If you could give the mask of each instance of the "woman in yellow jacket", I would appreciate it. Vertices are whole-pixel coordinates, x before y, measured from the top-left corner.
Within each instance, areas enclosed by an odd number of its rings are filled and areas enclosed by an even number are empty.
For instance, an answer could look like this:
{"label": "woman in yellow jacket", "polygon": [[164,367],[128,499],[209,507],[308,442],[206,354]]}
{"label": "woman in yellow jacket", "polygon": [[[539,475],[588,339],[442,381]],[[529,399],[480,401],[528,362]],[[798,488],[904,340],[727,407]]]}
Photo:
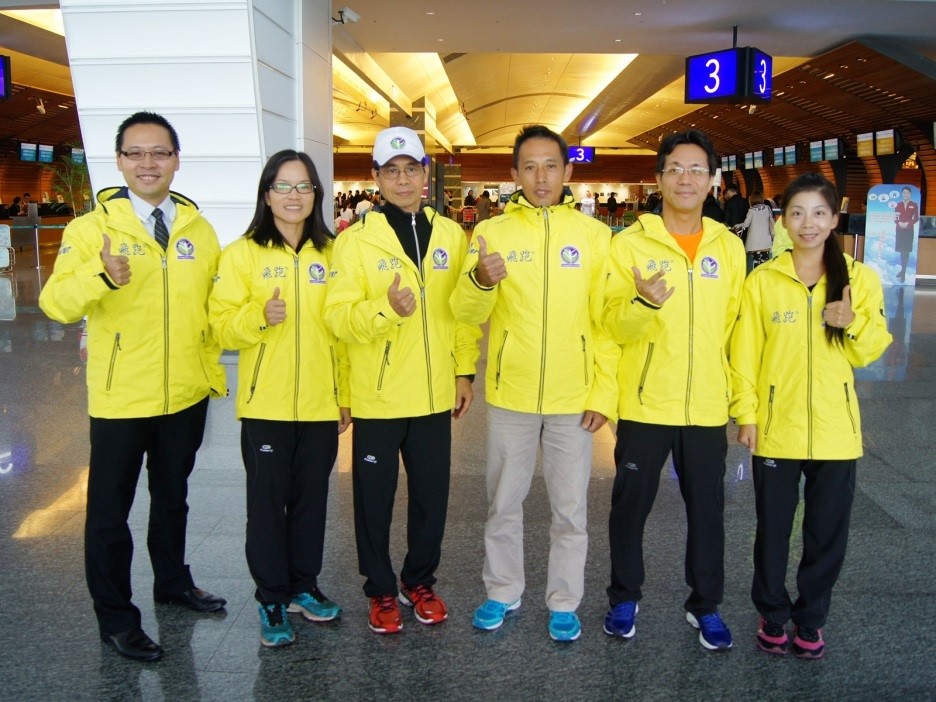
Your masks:
{"label": "woman in yellow jacket", "polygon": [[292,643],[295,637],[285,612],[300,612],[309,621],[327,621],[339,616],[341,609],[321,592],[316,581],[322,565],[328,483],[338,448],[338,436],[350,425],[343,350],[324,324],[323,314],[332,237],[326,227],[323,212],[323,188],[314,164],[305,153],[285,149],[272,156],[261,173],[255,215],[244,236],[227,247],[221,255],[218,278],[209,301],[209,318],[223,348],[240,350],[235,416],[241,421],[241,448],[247,476],[247,518],[246,555],[259,603],[262,645],[270,647]]}
{"label": "woman in yellow jacket", "polygon": [[[824,652],[822,629],[827,617],[833,587],[844,561],[857,462],[862,453],[860,422],[852,368],[870,364],[882,354],[892,339],[886,328],[881,284],[873,270],[843,254],[834,232],[838,199],[833,185],[821,175],[809,173],[792,182],[784,195],[784,221],[794,248],[753,271],[746,281],[740,314],[730,346],[733,381],[732,413],[739,426],[738,441],[752,450],[757,519],[752,599],[761,616],[756,637],[759,648],[770,653],[785,654],[791,646],[784,626],[791,617],[795,627],[792,652],[800,658],[820,658]],[[790,538],[802,474],[805,478],[803,525],[803,553],[797,574],[798,599],[793,603],[785,585]]]}

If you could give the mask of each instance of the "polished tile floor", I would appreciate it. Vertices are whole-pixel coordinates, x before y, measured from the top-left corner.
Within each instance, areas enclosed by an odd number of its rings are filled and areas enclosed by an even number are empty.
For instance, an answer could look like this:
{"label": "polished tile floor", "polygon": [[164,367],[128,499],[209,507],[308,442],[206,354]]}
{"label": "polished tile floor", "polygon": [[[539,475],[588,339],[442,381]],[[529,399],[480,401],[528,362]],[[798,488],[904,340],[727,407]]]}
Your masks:
{"label": "polished tile floor", "polygon": [[[53,251],[42,251],[40,271],[33,252],[25,250],[13,274],[0,275],[0,677],[1,700],[423,700],[689,700],[754,699],[917,700],[936,698],[936,627],[928,618],[936,601],[936,475],[934,471],[936,372],[936,288],[888,290],[890,324],[899,340],[860,382],[867,454],[860,464],[849,551],[826,629],[828,656],[816,662],[766,656],[754,646],[755,615],[749,599],[754,518],[749,456],[732,440],[726,481],[727,589],[722,611],[736,637],[733,651],[714,655],[701,649],[682,612],[684,516],[672,470],[667,468],[646,538],[648,576],[635,640],[614,640],[601,632],[608,569],[606,521],[613,473],[613,434],[606,428],[598,434],[590,494],[591,526],[581,640],[561,645],[548,639],[544,589],[549,517],[543,480],[537,479],[526,504],[527,587],[521,612],[495,633],[473,631],[470,612],[485,597],[480,577],[484,516],[484,407],[481,401],[455,427],[451,505],[438,587],[450,606],[450,621],[431,629],[418,624],[407,611],[402,634],[384,638],[370,633],[354,549],[347,438],[333,475],[322,589],[345,607],[341,620],[322,626],[295,621],[299,638],[291,648],[268,651],[259,646],[253,588],[243,557],[244,483],[232,398],[211,403],[206,440],[190,483],[189,560],[199,585],[228,599],[226,614],[197,616],[150,602],[151,575],[144,545],[148,496],[142,480],[131,520],[138,546],[132,579],[146,630],[168,650],[163,662],[143,665],[124,660],[100,644],[83,574],[82,527],[88,450],[84,368],[78,357],[78,327],[48,321],[37,308],[38,291],[51,270]],[[397,565],[402,557],[405,486],[400,486],[393,551]]]}

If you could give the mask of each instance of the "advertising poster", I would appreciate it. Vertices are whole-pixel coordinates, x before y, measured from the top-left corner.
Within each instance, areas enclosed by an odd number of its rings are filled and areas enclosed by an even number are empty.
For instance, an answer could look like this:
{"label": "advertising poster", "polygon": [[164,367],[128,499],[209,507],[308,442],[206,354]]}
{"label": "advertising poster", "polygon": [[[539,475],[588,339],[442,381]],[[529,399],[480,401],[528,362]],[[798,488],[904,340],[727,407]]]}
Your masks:
{"label": "advertising poster", "polygon": [[894,340],[881,358],[864,368],[856,368],[854,372],[856,380],[867,381],[901,381],[905,379],[911,342],[911,332],[914,297],[914,290],[903,285],[884,287],[884,302],[888,328]]}
{"label": "advertising poster", "polygon": [[873,268],[879,275],[883,285],[904,285],[913,286],[915,282],[918,253],[918,242],[921,196],[919,189],[911,185],[885,184],[872,187],[868,193],[865,236],[864,263]]}

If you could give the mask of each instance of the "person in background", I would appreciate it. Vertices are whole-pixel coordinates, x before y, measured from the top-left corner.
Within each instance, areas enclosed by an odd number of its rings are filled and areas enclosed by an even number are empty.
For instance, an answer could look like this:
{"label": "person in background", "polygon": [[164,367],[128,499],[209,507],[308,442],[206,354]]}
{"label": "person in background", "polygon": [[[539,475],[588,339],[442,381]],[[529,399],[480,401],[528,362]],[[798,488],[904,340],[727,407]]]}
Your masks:
{"label": "person in background", "polygon": [[606,202],[606,206],[608,211],[609,220],[609,224],[613,224],[614,219],[616,218],[616,214],[618,210],[618,203],[616,199],[616,193],[611,192]]}
{"label": "person in background", "polygon": [[51,319],[72,324],[87,316],[88,390],[91,450],[85,525],[85,569],[102,640],[123,656],[144,662],[161,659],[164,650],[141,629],[141,613],[131,601],[132,534],[127,522],[145,454],[151,500],[147,544],[154,575],[153,596],[156,603],[175,604],[200,613],[223,610],[226,600],[197,588],[186,563],[187,485],[203,436],[209,395],[226,395],[225,371],[219,362],[220,349],[208,326],[207,305],[221,250],[214,230],[192,201],[169,189],[180,164],[178,133],[162,115],[139,111],[121,122],[116,135],[116,164],[127,186],[106,188],[97,194],[101,206],[67,225],[52,275],[40,294],[39,305]]}
{"label": "person in background", "polygon": [[749,207],[748,201],[739,194],[738,186],[729,183],[724,190],[725,199],[724,208],[724,219],[722,220],[726,226],[730,228],[743,223]]}
{"label": "person in background", "polygon": [[367,192],[363,192],[361,195],[359,200],[354,209],[355,218],[358,219],[362,218],[366,213],[370,211],[373,204],[370,196]]}
{"label": "person in background", "polygon": [[584,594],[584,570],[587,547],[587,496],[591,467],[593,436],[613,414],[617,393],[614,371],[619,351],[601,330],[599,324],[611,230],[598,220],[581,215],[565,185],[573,174],[565,139],[541,124],[524,127],[515,140],[511,174],[521,189],[513,194],[501,217],[484,222],[476,231],[451,304],[457,319],[469,325],[490,321],[486,392],[488,406],[486,483],[488,500],[483,577],[488,599],[476,609],[472,624],[481,630],[499,629],[508,613],[519,608],[525,587],[523,548],[523,503],[529,491],[540,447],[552,518],[545,601],[550,612],[548,634],[556,641],[573,641],[580,637],[581,624],[576,611]]}
{"label": "person in background", "polygon": [[725,218],[724,212],[719,204],[718,200],[714,194],[713,190],[710,190],[703,204],[702,215],[711,219],[717,222],[724,222]]}
{"label": "person in background", "polygon": [[322,567],[329,479],[338,452],[338,437],[350,424],[345,348],[324,325],[323,315],[332,242],[324,221],[323,185],[308,154],[285,149],[271,156],[261,173],[254,216],[244,235],[223,250],[217,279],[209,301],[209,319],[222,347],[239,351],[236,418],[241,421],[241,448],[246,474],[247,516],[246,555],[258,602],[261,644],[269,648],[290,644],[296,638],[286,612],[298,612],[309,621],[328,621],[338,617],[342,609],[321,592],[317,580]]}
{"label": "person in background", "polygon": [[745,244],[747,265],[747,272],[750,273],[754,268],[770,259],[771,248],[774,231],[774,221],[771,208],[765,203],[763,193],[754,190],[749,197],[750,206],[743,222],[731,228],[736,232],[745,231],[744,240]]}
{"label": "person in background", "polygon": [[476,224],[491,217],[491,201],[490,194],[487,190],[483,190],[476,203],[477,211]]}
{"label": "person in background", "polygon": [[687,622],[699,631],[699,643],[708,650],[725,650],[732,646],[731,633],[717,610],[724,594],[724,481],[730,384],[727,349],[740,304],[745,273],[743,244],[722,224],[702,216],[702,208],[719,162],[710,139],[701,131],[691,130],[664,137],[657,155],[657,183],[663,198],[662,215],[646,214],[612,241],[609,277],[602,318],[605,331],[623,348],[617,375],[620,387],[615,455],[616,469],[609,520],[611,575],[604,632],[627,640],[636,634],[635,620],[645,578],[643,551],[644,528],[658,491],[661,470],[671,452],[687,516],[685,578],[691,592],[684,604]]}
{"label": "person in background", "polygon": [[[373,212],[338,237],[332,261],[325,312],[326,325],[347,345],[350,364],[350,394],[353,417],[352,476],[356,543],[360,573],[365,577],[364,594],[370,598],[369,627],[378,634],[394,634],[404,626],[397,602],[413,608],[417,622],[437,625],[448,618],[447,606],[434,589],[445,527],[451,467],[451,422],[467,413],[474,397],[471,386],[479,353],[480,328],[456,323],[448,304],[467,251],[467,240],[459,225],[424,205],[420,197],[428,177],[428,158],[416,132],[404,127],[391,127],[379,133],[374,144],[372,175],[384,199],[379,212]],[[407,473],[408,501],[407,548],[398,586],[390,555],[390,531],[401,456]]]}
{"label": "person in background", "polygon": [[596,204],[595,199],[590,190],[587,190],[584,197],[580,200],[580,210],[582,214],[593,218],[595,214]]}
{"label": "person in background", "polygon": [[901,282],[905,281],[910,255],[913,249],[915,226],[920,218],[919,206],[911,198],[911,189],[907,187],[902,187],[902,200],[897,203],[895,210],[895,249],[900,255],[901,269],[896,278]]}
{"label": "person in background", "polygon": [[[740,315],[731,343],[732,410],[739,426],[738,441],[752,451],[757,520],[751,597],[760,617],[756,636],[757,646],[768,653],[783,654],[790,650],[799,658],[822,658],[825,648],[823,633],[831,602],[831,594],[845,558],[851,508],[856,485],[856,461],[862,454],[861,424],[852,368],[866,365],[879,358],[892,340],[887,328],[881,283],[873,270],[842,253],[836,235],[838,197],[832,184],[818,173],[805,173],[791,183],[783,197],[784,221],[793,242],[792,250],[757,268],[746,281]],[[796,575],[798,597],[794,603],[786,587],[790,539],[804,476],[804,507],[802,511],[802,556]],[[791,618],[794,626],[792,645],[784,626]]]}
{"label": "person in background", "polygon": [[25,192],[19,204],[20,209],[18,215],[24,216],[29,214],[29,205],[32,201],[31,200],[31,196],[29,192]]}
{"label": "person in background", "polygon": [[476,199],[472,189],[469,189],[464,199],[464,207],[474,207],[476,203]]}

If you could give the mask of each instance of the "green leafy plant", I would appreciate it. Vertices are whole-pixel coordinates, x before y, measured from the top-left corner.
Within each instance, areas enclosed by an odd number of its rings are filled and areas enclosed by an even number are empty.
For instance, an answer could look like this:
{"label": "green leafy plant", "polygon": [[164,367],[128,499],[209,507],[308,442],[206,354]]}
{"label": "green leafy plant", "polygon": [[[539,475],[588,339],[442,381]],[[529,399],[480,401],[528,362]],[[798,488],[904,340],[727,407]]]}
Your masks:
{"label": "green leafy plant", "polygon": [[71,153],[72,146],[80,149],[80,145],[66,144],[67,154],[62,156],[54,163],[45,168],[52,173],[51,189],[56,196],[60,196],[71,209],[73,214],[77,216],[85,212],[90,201],[90,180],[88,168],[86,162],[76,163],[72,160]]}

